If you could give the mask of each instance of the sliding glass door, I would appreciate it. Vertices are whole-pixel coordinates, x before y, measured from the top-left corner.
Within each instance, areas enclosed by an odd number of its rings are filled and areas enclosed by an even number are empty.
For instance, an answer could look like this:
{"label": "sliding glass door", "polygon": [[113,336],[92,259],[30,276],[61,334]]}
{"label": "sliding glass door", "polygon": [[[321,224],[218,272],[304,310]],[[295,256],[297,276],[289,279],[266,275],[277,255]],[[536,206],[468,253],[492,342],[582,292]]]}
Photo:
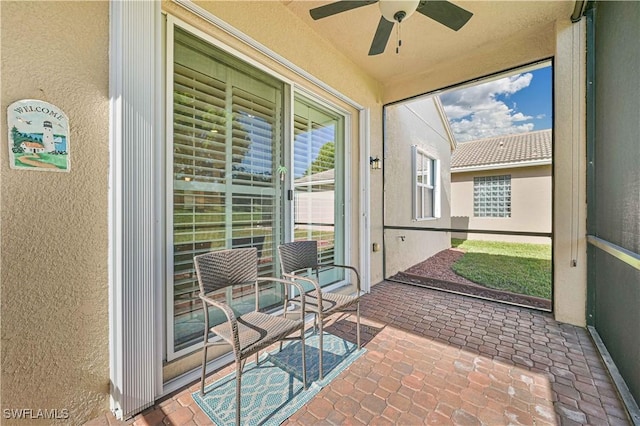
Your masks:
{"label": "sliding glass door", "polygon": [[[260,276],[279,276],[277,245],[287,240],[314,239],[318,241],[321,262],[345,263],[345,116],[320,102],[299,94],[292,96],[293,87],[272,75],[229,54],[205,40],[177,26],[173,26],[168,50],[167,181],[167,316],[166,360],[171,361],[196,350],[202,341],[204,330],[202,305],[198,297],[199,288],[193,262],[194,255],[222,249],[254,247],[258,250]],[[238,314],[254,309],[253,293],[249,287],[218,294],[232,303]],[[265,308],[281,306],[283,294],[279,286],[261,292],[260,303]],[[331,268],[321,272],[321,284],[325,286],[343,280],[342,273]],[[223,313],[212,308],[209,317],[210,327],[225,320]]]}
{"label": "sliding glass door", "polygon": [[[238,60],[183,30],[175,28],[173,58],[173,125],[172,172],[173,201],[171,210],[173,243],[171,309],[172,340],[169,352],[177,356],[201,340],[204,332],[202,305],[198,298],[198,285],[192,258],[198,254],[226,248],[254,247],[258,249],[260,275],[275,275],[276,246],[282,241],[282,182],[274,171],[282,162],[284,84],[276,79]],[[251,288],[227,294],[239,312],[252,309]],[[261,303],[274,306],[281,301],[281,294],[274,289],[264,292]],[[211,325],[225,320],[220,312],[212,310]]]}

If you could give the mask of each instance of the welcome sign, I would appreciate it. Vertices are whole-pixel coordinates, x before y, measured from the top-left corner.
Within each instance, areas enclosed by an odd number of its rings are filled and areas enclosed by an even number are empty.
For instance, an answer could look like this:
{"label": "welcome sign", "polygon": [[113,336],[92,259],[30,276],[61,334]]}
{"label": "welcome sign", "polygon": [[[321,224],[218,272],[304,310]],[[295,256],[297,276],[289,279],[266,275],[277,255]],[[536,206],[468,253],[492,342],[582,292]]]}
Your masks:
{"label": "welcome sign", "polygon": [[7,115],[10,167],[13,169],[66,172],[70,171],[70,163],[69,122],[65,113],[57,107],[49,103],[39,100],[20,100],[11,104],[7,110]]}

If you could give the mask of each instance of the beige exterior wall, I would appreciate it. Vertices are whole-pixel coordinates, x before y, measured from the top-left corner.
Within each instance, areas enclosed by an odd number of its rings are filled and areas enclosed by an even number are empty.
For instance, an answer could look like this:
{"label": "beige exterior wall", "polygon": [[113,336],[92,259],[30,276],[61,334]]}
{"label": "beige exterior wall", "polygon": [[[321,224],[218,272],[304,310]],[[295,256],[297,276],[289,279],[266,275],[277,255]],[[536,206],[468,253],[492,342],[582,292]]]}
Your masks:
{"label": "beige exterior wall", "polygon": [[[528,232],[539,232],[550,233],[552,229],[552,194],[551,165],[505,169],[487,170],[472,172],[457,172],[451,174],[451,216],[451,228],[456,229],[475,229]],[[511,218],[502,218],[474,217],[474,177],[493,176],[511,175]],[[538,243],[543,244],[551,244],[551,238],[487,234],[463,233],[452,234],[452,237],[475,240],[485,240]]]}
{"label": "beige exterior wall", "polygon": [[554,317],[559,321],[581,326],[586,326],[587,245],[586,240],[586,181],[585,90],[586,86],[585,67],[586,62],[585,19],[576,24],[568,22],[556,23],[557,41],[554,65],[554,250],[553,266],[554,270]]}
{"label": "beige exterior wall", "polygon": [[[439,112],[432,96],[424,99],[388,106],[385,110],[385,152],[383,166],[385,175],[384,202],[385,225],[390,226],[421,227],[431,228],[435,227],[450,228],[450,173],[451,143]],[[441,232],[394,230],[386,230],[385,235],[385,270],[387,277],[404,270],[451,246],[449,233]],[[412,148],[413,144],[417,146],[431,157],[440,161],[440,218],[414,221],[412,205],[413,189]]]}
{"label": "beige exterior wall", "polygon": [[[2,408],[69,409],[69,419],[61,422],[78,424],[108,409],[109,384],[108,307],[108,201],[109,103],[108,88],[109,66],[109,4],[105,2],[18,2],[1,1],[0,6],[2,136],[0,169],[1,285]],[[40,99],[54,104],[67,113],[70,124],[70,150],[71,168],[68,174],[9,169],[6,112],[7,106],[18,99]],[[29,420],[13,421],[2,418],[2,424],[29,424]]]}
{"label": "beige exterior wall", "polygon": [[[79,424],[108,409],[109,387],[108,247],[109,59],[109,2],[3,2],[1,6],[2,46],[2,111],[14,100],[27,98],[42,99],[57,105],[69,115],[71,129],[70,148],[72,164],[70,173],[49,173],[9,170],[7,160],[1,165],[2,288],[2,408],[70,409],[70,423]],[[371,111],[371,143],[381,146],[381,86],[314,33],[309,31],[280,3],[250,5],[236,2],[202,2],[203,7]],[[206,32],[227,45],[352,113],[351,132],[351,192],[352,242],[358,242],[359,200],[359,123],[357,111],[225,33],[171,3],[164,3],[165,10]],[[356,263],[359,258],[359,245],[352,243],[351,260]],[[2,143],[3,157],[7,158],[7,132]],[[373,283],[381,280],[381,269],[372,278]],[[294,32],[297,43],[289,43]],[[322,52],[310,57],[309,51]],[[282,14],[291,18],[282,21]],[[2,119],[6,128],[6,114]]]}

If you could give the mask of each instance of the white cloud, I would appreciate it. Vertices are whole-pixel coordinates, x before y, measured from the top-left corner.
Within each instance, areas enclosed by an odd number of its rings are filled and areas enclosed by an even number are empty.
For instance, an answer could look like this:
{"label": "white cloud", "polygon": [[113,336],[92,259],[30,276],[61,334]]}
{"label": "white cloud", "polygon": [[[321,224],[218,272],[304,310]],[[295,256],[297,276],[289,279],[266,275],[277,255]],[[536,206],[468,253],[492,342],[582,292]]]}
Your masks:
{"label": "white cloud", "polygon": [[531,72],[508,77],[449,93],[440,96],[445,111],[451,123],[451,127],[457,141],[465,141],[490,137],[504,134],[528,132],[533,130],[534,124],[525,122],[534,118],[516,111],[516,103],[510,109],[503,101],[496,99],[499,95],[508,96],[528,87],[532,78]]}

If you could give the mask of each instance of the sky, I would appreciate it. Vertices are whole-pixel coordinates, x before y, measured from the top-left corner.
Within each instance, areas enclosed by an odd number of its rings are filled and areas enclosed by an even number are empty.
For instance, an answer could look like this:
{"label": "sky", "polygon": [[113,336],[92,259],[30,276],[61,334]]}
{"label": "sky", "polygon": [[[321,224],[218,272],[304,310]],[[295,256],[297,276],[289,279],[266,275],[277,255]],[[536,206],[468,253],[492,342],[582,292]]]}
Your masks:
{"label": "sky", "polygon": [[535,70],[517,74],[442,94],[440,98],[457,142],[463,142],[506,134],[521,133],[552,128],[552,70],[549,66]]}

